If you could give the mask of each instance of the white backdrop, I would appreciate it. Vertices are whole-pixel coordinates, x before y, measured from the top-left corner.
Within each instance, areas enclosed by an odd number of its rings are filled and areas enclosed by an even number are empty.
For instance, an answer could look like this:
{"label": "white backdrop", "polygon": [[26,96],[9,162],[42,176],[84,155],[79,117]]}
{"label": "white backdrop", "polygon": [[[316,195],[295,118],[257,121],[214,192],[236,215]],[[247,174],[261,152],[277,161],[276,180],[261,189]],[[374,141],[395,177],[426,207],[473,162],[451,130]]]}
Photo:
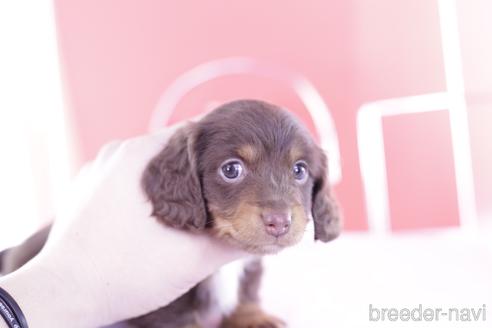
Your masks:
{"label": "white backdrop", "polygon": [[63,192],[70,177],[71,165],[70,142],[66,117],[63,108],[60,68],[58,57],[53,6],[50,0],[22,1],[0,1],[0,172],[0,249],[18,243],[39,226],[43,221],[51,218],[54,204]]}

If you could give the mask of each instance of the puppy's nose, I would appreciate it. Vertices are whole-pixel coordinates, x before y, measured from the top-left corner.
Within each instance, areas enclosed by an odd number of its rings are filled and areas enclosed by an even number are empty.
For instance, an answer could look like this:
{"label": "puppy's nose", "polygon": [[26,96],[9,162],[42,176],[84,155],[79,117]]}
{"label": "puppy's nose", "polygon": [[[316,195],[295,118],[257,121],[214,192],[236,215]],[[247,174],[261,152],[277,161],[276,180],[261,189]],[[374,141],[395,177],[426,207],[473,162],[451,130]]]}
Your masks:
{"label": "puppy's nose", "polygon": [[286,212],[264,212],[261,216],[266,228],[266,232],[271,235],[275,237],[279,237],[286,234],[289,230],[291,223],[291,217],[290,213]]}

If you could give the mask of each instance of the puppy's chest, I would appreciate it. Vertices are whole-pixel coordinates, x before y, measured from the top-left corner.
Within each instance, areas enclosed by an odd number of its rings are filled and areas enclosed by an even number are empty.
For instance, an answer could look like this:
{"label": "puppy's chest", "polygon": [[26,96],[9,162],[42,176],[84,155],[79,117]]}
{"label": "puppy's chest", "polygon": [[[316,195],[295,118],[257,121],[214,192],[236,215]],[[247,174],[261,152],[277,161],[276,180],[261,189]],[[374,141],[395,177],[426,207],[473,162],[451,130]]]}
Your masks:
{"label": "puppy's chest", "polygon": [[218,327],[223,316],[229,315],[239,303],[242,279],[244,275],[245,269],[248,263],[247,260],[239,260],[226,265],[201,284],[199,292],[202,296],[208,299],[209,306],[204,310],[199,312],[199,320],[201,325],[205,328],[209,328]]}

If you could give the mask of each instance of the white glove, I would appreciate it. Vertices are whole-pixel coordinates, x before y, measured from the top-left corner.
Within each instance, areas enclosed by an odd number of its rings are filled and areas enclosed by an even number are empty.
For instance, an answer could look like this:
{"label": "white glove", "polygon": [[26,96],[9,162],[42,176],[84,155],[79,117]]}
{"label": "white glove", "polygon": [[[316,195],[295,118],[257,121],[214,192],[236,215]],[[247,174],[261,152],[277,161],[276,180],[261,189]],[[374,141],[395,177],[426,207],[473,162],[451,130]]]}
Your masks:
{"label": "white glove", "polygon": [[24,312],[30,325],[34,327],[96,327],[147,313],[171,302],[226,263],[246,255],[240,251],[202,234],[191,234],[166,227],[151,216],[151,205],[143,193],[140,185],[141,175],[149,160],[161,150],[177,127],[171,127],[161,133],[113,143],[103,148],[94,162],[85,167],[77,177],[63,207],[59,211],[47,246],[35,259],[16,272],[1,279],[0,285],[17,300]]}

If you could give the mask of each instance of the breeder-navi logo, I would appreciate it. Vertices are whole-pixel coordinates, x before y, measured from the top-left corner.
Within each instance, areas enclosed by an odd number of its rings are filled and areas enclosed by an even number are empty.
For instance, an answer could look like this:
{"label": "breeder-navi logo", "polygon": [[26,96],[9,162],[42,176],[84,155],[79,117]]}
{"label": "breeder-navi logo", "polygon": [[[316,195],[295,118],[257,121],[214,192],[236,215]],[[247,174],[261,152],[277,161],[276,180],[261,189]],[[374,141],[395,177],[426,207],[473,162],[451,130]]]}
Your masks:
{"label": "breeder-navi logo", "polygon": [[473,308],[449,308],[445,309],[441,308],[425,308],[420,304],[414,308],[403,308],[399,309],[395,308],[382,308],[374,307],[373,304],[369,304],[369,321],[390,321],[395,322],[400,321],[404,322],[409,321],[444,321],[469,322],[486,321],[486,306],[484,303],[481,307]]}

